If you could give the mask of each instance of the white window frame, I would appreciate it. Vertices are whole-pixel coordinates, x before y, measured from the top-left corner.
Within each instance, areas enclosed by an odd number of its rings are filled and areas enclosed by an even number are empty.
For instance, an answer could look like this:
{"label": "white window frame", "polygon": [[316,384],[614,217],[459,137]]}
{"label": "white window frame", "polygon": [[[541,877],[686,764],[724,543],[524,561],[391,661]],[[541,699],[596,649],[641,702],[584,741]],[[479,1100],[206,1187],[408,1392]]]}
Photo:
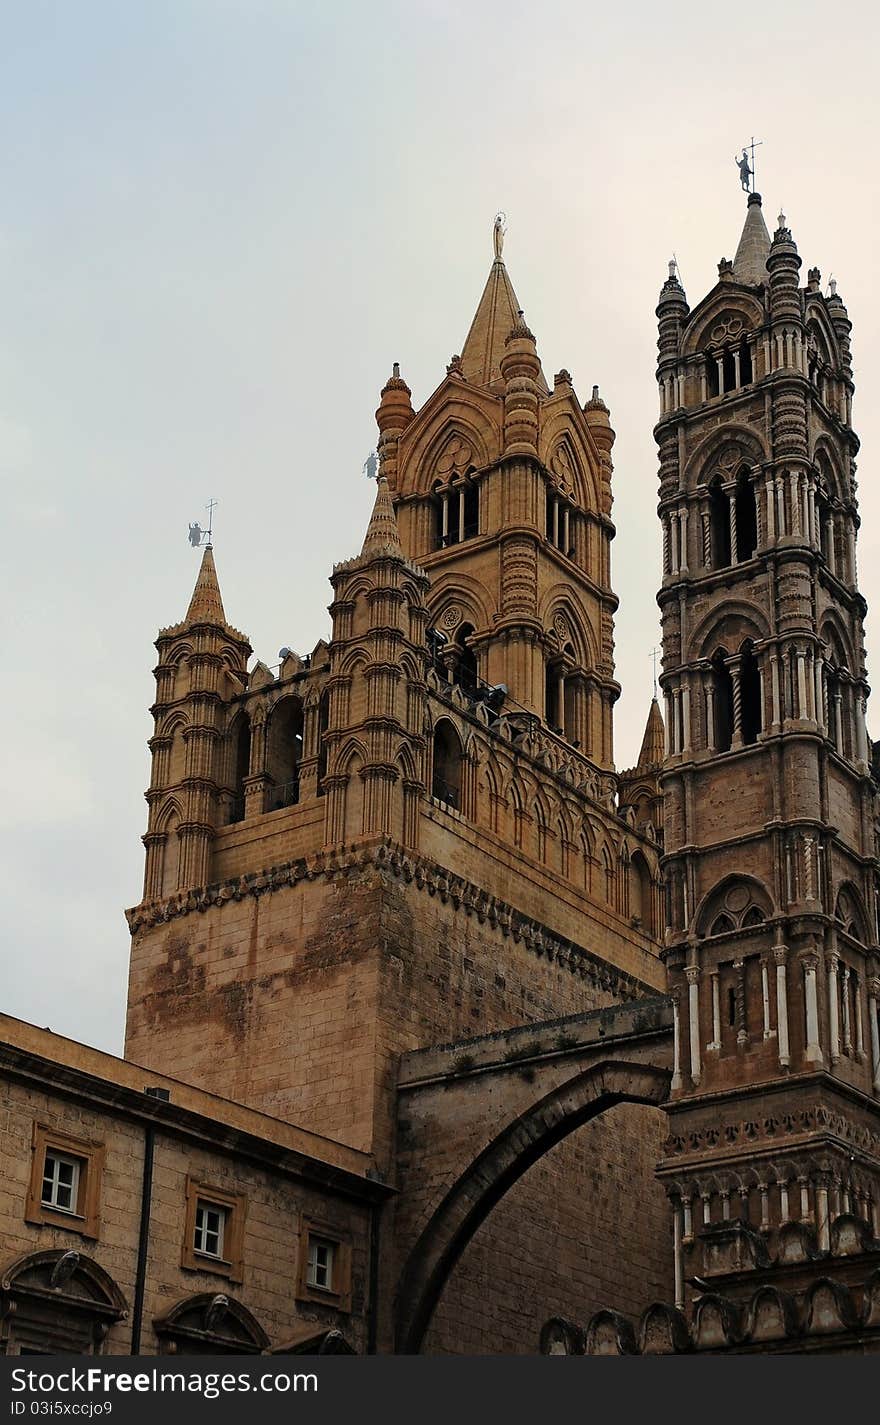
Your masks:
{"label": "white window frame", "polygon": [[[331,1292],[335,1291],[334,1278],[337,1264],[338,1244],[331,1239],[309,1233],[306,1284],[310,1289]],[[323,1280],[318,1279],[322,1274],[326,1278]],[[323,1253],[324,1259],[320,1259]]]}
{"label": "white window frame", "polygon": [[[229,1209],[225,1206],[206,1199],[197,1199],[195,1210],[193,1237],[193,1250],[195,1254],[214,1260],[224,1260],[224,1251],[226,1231],[229,1219]],[[211,1250],[207,1244],[209,1236],[216,1236],[217,1244],[216,1250]],[[216,1229],[208,1224],[208,1214],[216,1215],[217,1221]]]}
{"label": "white window frame", "polygon": [[[79,1192],[83,1166],[83,1161],[71,1155],[63,1153],[53,1148],[48,1148],[45,1154],[41,1187],[41,1205],[54,1211],[78,1215]],[[70,1167],[71,1176],[69,1184],[62,1182],[59,1170],[63,1167]],[[58,1198],[62,1189],[70,1194],[69,1204],[62,1203]],[[49,1196],[45,1196],[48,1182]]]}

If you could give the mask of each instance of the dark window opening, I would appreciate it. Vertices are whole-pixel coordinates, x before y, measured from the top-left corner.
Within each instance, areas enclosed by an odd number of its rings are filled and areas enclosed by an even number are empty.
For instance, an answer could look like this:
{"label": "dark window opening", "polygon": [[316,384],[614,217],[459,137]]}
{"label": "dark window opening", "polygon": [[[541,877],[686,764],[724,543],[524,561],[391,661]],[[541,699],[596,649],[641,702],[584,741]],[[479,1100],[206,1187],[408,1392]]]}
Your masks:
{"label": "dark window opening", "polygon": [[730,521],[730,509],[728,495],[723,489],[719,478],[710,485],[710,512],[712,568],[720,568],[728,566],[731,562]]}
{"label": "dark window opening", "polygon": [[435,732],[433,742],[433,758],[432,797],[458,810],[461,803],[461,777],[462,753],[456,732],[450,723],[444,720],[439,723]]}
{"label": "dark window opening", "polygon": [[271,780],[267,810],[275,810],[297,804],[299,799],[299,764],[302,756],[303,742],[303,714],[300,699],[287,696],[276,705],[269,721],[267,741],[267,771]]}
{"label": "dark window opening", "polygon": [[744,561],[753,557],[757,544],[757,513],[754,487],[747,471],[742,470],[737,479],[735,501],[735,513],[737,552],[738,561]]}
{"label": "dark window opening", "polygon": [[727,992],[728,1026],[735,1027],[736,1023],[736,996],[734,988],[729,988]]}
{"label": "dark window opening", "polygon": [[726,654],[722,651],[715,655],[713,662],[714,706],[715,710],[715,745],[717,751],[724,752],[730,749],[732,741],[733,725],[733,685],[730,671],[726,665]]}
{"label": "dark window opening", "polygon": [[478,679],[478,666],[476,653],[469,643],[469,639],[474,633],[473,625],[465,623],[458,629],[453,647],[452,680],[464,691],[470,694],[476,693]]}
{"label": "dark window opening", "polygon": [[717,359],[714,355],[709,354],[706,359],[707,388],[709,399],[720,395],[719,383],[718,364]]}
{"label": "dark window opening", "polygon": [[740,376],[742,385],[751,384],[753,380],[753,374],[751,350],[748,340],[743,339],[740,349]]}
{"label": "dark window opening", "polygon": [[464,506],[463,517],[463,539],[468,540],[476,537],[479,531],[479,488],[473,485],[468,485],[463,492],[463,502]]}
{"label": "dark window opening", "polygon": [[229,810],[229,824],[243,821],[245,813],[245,780],[249,774],[251,737],[250,732],[250,725],[246,715],[240,713],[233,730],[233,766],[232,770],[233,792]]}
{"label": "dark window opening", "polygon": [[724,390],[725,394],[736,389],[737,384],[736,379],[735,364],[733,354],[729,348],[725,348],[723,354],[723,372]]}

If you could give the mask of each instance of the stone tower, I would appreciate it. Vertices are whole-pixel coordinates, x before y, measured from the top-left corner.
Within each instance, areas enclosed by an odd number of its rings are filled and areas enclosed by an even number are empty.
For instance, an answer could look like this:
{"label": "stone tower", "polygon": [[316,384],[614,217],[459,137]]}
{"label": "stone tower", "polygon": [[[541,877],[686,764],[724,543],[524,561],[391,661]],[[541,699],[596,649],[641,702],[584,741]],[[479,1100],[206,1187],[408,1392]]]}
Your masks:
{"label": "stone tower", "polygon": [[[369,1152],[379,1173],[406,1195],[398,1149],[397,1065],[406,1052],[650,996],[661,990],[659,841],[651,812],[657,766],[640,769],[637,806],[619,805],[612,739],[614,595],[610,587],[611,425],[598,391],[583,405],[564,370],[549,388],[501,255],[497,254],[467,339],[435,392],[416,411],[398,367],[384,386],[377,414],[381,463],[375,506],[361,553],[333,569],[332,636],[303,657],[288,651],[279,668],[247,664],[248,642],[227,626],[209,554],[187,620],[160,635],[146,896],[129,914],[132,942],[126,1051],[131,1059]],[[659,1111],[622,1105],[601,1125],[586,1125],[511,1190],[462,1260],[432,1329],[443,1349],[532,1349],[550,1308],[582,1313],[610,1295],[625,1309],[671,1288],[671,1255],[662,1228],[666,1204],[652,1176],[663,1135]],[[382,1226],[383,1265],[392,1295],[395,1224]],[[644,1266],[620,1285],[619,1256],[635,1242]],[[168,849],[194,830],[199,857],[180,860]],[[518,1277],[510,1242],[528,1243],[529,1264]]]}
{"label": "stone tower", "polygon": [[875,788],[869,768],[862,599],[856,583],[856,437],[851,425],[850,321],[834,284],[823,294],[817,268],[800,284],[801,259],[783,214],[771,239],[753,192],[735,259],[720,262],[715,288],[691,311],[673,263],[658,302],[660,515],[663,531],[662,627],[667,753],[662,776],[665,815],[666,963],[677,1010],[678,1048],[668,1148],[660,1170],[673,1204],[678,1305],[688,1297],[687,1277],[783,1258],[792,1231],[802,1239],[802,1251],[828,1252],[830,1222],[848,1212],[880,1231],[880,1068]]}

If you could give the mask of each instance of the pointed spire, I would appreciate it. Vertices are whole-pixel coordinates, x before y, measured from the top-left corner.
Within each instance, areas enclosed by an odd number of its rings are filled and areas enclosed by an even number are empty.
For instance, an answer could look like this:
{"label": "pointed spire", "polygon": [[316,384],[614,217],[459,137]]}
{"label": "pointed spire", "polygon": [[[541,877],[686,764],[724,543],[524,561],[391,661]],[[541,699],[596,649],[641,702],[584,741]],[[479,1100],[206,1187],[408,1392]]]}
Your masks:
{"label": "pointed spire", "polygon": [[[501,360],[504,354],[506,341],[512,330],[522,324],[521,307],[500,252],[500,245],[495,236],[496,254],[482,295],[461,352],[459,370],[466,380],[476,385],[487,386],[501,381]],[[550,391],[542,371],[540,377],[541,390],[546,394]]]}
{"label": "pointed spire", "polygon": [[399,531],[387,480],[381,474],[377,482],[377,494],[361,552],[361,557],[371,555],[390,554],[405,558],[399,535]]}
{"label": "pointed spire", "polygon": [[766,261],[770,250],[771,240],[762,212],[761,195],[754,192],[749,194],[746,219],[733,262],[733,276],[736,281],[749,285],[756,285],[767,281]]}
{"label": "pointed spire", "polygon": [[644,769],[655,766],[664,760],[665,752],[665,726],[656,696],[652,701],[647,721],[637,765],[638,769]]}
{"label": "pointed spire", "polygon": [[213,555],[212,544],[207,544],[204,548],[202,561],[185,621],[187,626],[197,623],[203,623],[226,626],[226,620]]}

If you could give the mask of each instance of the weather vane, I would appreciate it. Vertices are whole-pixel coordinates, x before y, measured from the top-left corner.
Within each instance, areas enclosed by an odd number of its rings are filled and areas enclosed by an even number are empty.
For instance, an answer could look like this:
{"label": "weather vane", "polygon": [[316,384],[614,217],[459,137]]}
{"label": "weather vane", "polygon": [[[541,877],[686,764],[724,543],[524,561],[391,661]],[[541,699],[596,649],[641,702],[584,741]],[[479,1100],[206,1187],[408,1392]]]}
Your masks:
{"label": "weather vane", "polygon": [[189,524],[188,540],[193,548],[201,547],[203,543],[207,546],[212,546],[212,532],[213,510],[219,502],[212,498],[205,507],[208,512],[208,525],[206,529],[201,527],[198,522]]}
{"label": "weather vane", "polygon": [[657,668],[657,659],[661,651],[659,648],[655,647],[651,651],[649,655],[651,657],[653,665],[653,696],[656,701],[658,693]]}
{"label": "weather vane", "polygon": [[[735,157],[735,162],[739,168],[740,178],[743,190],[747,192],[754,192],[755,158],[754,151],[757,146],[761,146],[764,141],[756,140],[752,136],[750,144],[742,148],[742,158]],[[748,155],[751,151],[751,164]]]}

